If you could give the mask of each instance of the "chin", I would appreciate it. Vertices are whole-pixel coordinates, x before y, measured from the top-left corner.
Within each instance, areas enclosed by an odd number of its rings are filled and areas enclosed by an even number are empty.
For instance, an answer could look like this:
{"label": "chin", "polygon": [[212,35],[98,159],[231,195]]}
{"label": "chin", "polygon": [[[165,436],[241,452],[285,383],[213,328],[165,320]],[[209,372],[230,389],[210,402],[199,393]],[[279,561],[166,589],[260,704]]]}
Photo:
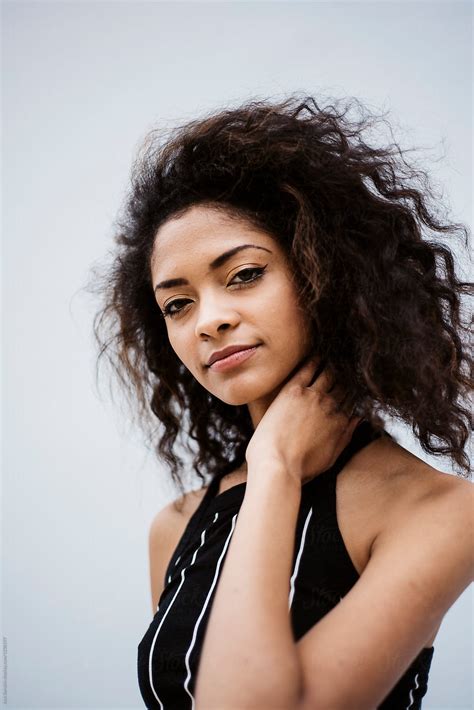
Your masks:
{"label": "chin", "polygon": [[232,406],[238,406],[247,405],[259,400],[264,400],[273,399],[278,393],[283,385],[281,378],[277,378],[277,384],[274,380],[267,383],[261,381],[261,377],[257,382],[246,381],[248,382],[239,381],[236,376],[234,383],[230,380],[214,391],[207,388],[215,397]]}

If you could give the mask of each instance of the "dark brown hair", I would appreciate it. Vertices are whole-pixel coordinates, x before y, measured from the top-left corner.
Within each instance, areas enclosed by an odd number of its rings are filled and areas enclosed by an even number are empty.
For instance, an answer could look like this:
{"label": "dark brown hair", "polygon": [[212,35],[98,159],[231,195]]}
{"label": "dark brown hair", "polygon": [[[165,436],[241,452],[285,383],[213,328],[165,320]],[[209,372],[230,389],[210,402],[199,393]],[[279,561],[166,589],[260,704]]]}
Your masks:
{"label": "dark brown hair", "polygon": [[[215,397],[199,384],[171,349],[163,316],[153,294],[149,261],[157,228],[168,218],[199,202],[223,210],[271,233],[287,253],[301,303],[312,324],[315,349],[347,394],[347,407],[383,429],[382,412],[408,423],[426,453],[447,454],[465,472],[471,463],[464,449],[473,426],[469,408],[462,405],[473,389],[473,356],[466,337],[470,327],[464,323],[461,294],[473,295],[473,283],[458,280],[450,247],[439,241],[439,233],[453,239],[464,234],[466,248],[471,234],[466,226],[439,217],[440,202],[425,172],[410,165],[396,142],[379,148],[369,144],[365,133],[385,119],[369,113],[356,99],[335,102],[321,109],[314,98],[292,96],[278,103],[254,99],[237,108],[223,110],[178,127],[160,143],[160,130],[150,131],[133,166],[130,189],[115,227],[116,250],[103,275],[94,274],[94,290],[104,298],[94,320],[94,333],[102,355],[106,354],[139,422],[145,428],[159,420],[161,430],[150,429],[150,438],[158,458],[169,465],[173,479],[183,493],[183,461],[175,449],[181,435],[187,450],[193,454],[193,468],[199,477],[225,474],[242,464],[253,429],[247,405],[231,406]],[[360,111],[356,120],[348,118],[353,106]]]}

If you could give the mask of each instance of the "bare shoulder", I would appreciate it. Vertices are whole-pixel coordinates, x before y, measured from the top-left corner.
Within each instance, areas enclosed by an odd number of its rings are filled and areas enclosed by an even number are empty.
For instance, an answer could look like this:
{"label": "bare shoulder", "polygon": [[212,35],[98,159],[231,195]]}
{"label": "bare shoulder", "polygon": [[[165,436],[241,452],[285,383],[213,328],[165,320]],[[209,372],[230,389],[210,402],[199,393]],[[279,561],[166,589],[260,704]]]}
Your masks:
{"label": "bare shoulder", "polygon": [[164,576],[170,560],[189,521],[204,496],[208,486],[190,491],[167,504],[154,516],[150,524],[148,541],[149,549],[149,561],[152,607],[154,612],[164,587]]}
{"label": "bare shoulder", "polygon": [[[177,514],[177,525],[182,524],[183,519],[187,523],[197,508],[208,488],[208,486],[204,486],[190,491],[189,491],[182,496],[168,504],[168,507]],[[179,511],[177,508],[176,503],[179,505]]]}
{"label": "bare shoulder", "polygon": [[[420,506],[435,506],[439,503],[443,505],[452,503],[465,501],[466,505],[461,505],[460,513],[468,508],[471,503],[474,489],[471,481],[455,474],[442,471],[430,465],[391,439],[383,438],[373,452],[373,459],[378,474],[373,478],[384,503],[380,528],[394,527],[394,523],[398,521],[402,522],[413,515]],[[453,509],[453,516],[458,511]]]}
{"label": "bare shoulder", "polygon": [[[340,602],[298,642],[307,700],[303,707],[356,707],[374,708],[389,691],[421,650],[432,648],[439,628],[446,613],[474,578],[472,495],[473,489],[470,481],[438,470],[422,461],[392,440],[373,441],[354,455],[341,472],[345,477],[343,504],[349,506],[351,491],[357,496],[359,505],[367,505],[371,524],[376,520],[381,531],[376,537],[370,558],[358,580]],[[352,536],[365,527],[364,511],[360,514],[356,526],[352,506],[342,521]],[[326,687],[314,683],[314,664],[324,671],[320,677],[326,680]],[[389,649],[389,654],[383,658],[383,650]],[[333,654],[327,654],[328,644],[332,649]]]}
{"label": "bare shoulder", "polygon": [[[438,521],[442,526],[455,551],[460,539],[459,527],[464,528],[467,535],[472,527],[473,487],[470,481],[453,474],[442,472],[422,460],[389,437],[381,437],[362,449],[352,457],[337,477],[337,514],[342,535],[359,575],[363,574],[375,550],[395,538],[404,539],[404,532],[415,523],[419,524],[418,535],[422,535],[420,516],[422,512],[426,526],[429,520]],[[440,625],[440,620],[433,627],[431,636],[426,643],[427,648],[433,644]],[[411,546],[407,546],[405,554],[401,556],[402,564],[407,562]]]}
{"label": "bare shoulder", "polygon": [[166,504],[154,517],[151,522],[149,533],[150,544],[158,545],[162,548],[170,544],[177,543],[187,524],[204,496],[208,486],[202,488],[190,491]]}
{"label": "bare shoulder", "polygon": [[474,489],[472,485],[472,481],[452,473],[441,471],[422,460],[395,442],[388,440],[380,450],[380,455],[386,459],[389,475],[387,479],[386,490],[392,501],[393,514],[401,519],[412,516],[414,511],[422,505],[428,511],[431,504],[435,505],[448,506],[452,503],[460,504],[459,508],[453,509],[453,517],[457,512],[461,514],[467,510],[472,502]]}
{"label": "bare shoulder", "polygon": [[390,438],[385,436],[374,441],[356,453],[347,463],[338,475],[336,484],[337,516],[342,534],[357,570],[360,575],[369,561],[375,541],[386,528],[393,529],[406,518],[416,514],[417,507],[424,501],[435,501],[455,490],[468,498],[472,496],[473,488],[470,482],[453,474],[445,473],[428,464]]}
{"label": "bare shoulder", "polygon": [[427,463],[389,437],[381,437],[357,453],[341,473],[342,480],[346,479],[348,488],[350,486],[352,495],[361,495],[364,499],[366,509],[370,507],[370,501],[374,502],[378,512],[378,520],[380,527],[393,524],[394,516],[398,518],[412,513],[413,507],[424,501],[437,499],[441,496],[456,491],[468,497],[472,496],[473,489],[471,481],[450,473],[440,471]]}

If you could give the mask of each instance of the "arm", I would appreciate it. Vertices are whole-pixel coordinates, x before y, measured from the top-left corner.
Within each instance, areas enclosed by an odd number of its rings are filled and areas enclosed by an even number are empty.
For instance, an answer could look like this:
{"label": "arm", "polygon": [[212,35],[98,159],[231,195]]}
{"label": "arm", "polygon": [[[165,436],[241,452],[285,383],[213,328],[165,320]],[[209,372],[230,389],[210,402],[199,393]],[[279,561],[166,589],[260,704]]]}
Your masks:
{"label": "arm", "polygon": [[369,562],[360,578],[344,598],[300,639],[297,646],[303,669],[304,700],[299,710],[346,710],[354,708],[372,710],[380,704],[419,653],[450,607],[473,580],[473,488],[471,483],[446,475],[440,486],[431,494],[417,496],[403,513],[399,513],[376,539]]}
{"label": "arm", "polygon": [[371,558],[362,576],[346,596],[295,644],[292,635],[288,610],[289,579],[296,518],[300,500],[293,483],[282,473],[272,476],[269,464],[250,479],[222,572],[206,634],[198,674],[196,694],[197,709],[282,710],[373,710],[391,690],[422,648],[447,611],[473,579],[473,490],[470,483],[456,479],[444,485],[432,496],[416,498],[376,541]]}
{"label": "arm", "polygon": [[229,710],[295,708],[301,694],[301,667],[293,637],[289,612],[289,584],[294,547],[296,523],[301,497],[301,484],[286,474],[279,462],[266,463],[257,470],[249,468],[246,491],[220,576],[207,628],[198,670],[196,693],[196,709],[203,710],[214,708]]}

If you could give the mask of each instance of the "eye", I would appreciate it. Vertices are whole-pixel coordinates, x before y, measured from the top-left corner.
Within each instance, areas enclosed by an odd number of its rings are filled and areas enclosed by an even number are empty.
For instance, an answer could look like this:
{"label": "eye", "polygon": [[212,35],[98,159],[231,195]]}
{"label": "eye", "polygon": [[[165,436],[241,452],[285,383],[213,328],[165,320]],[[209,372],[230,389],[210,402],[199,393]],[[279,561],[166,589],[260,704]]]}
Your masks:
{"label": "eye", "polygon": [[[266,267],[254,267],[243,269],[237,273],[235,275],[229,285],[231,285],[235,279],[245,273],[252,272],[256,273],[258,275],[240,282],[236,282],[235,285],[237,289],[246,288],[262,277]],[[162,311],[162,315],[166,318],[167,317],[175,318],[180,312],[184,310],[184,306],[175,310],[171,310],[172,307],[179,303],[185,303],[189,302],[188,299],[176,299],[168,303]]]}

